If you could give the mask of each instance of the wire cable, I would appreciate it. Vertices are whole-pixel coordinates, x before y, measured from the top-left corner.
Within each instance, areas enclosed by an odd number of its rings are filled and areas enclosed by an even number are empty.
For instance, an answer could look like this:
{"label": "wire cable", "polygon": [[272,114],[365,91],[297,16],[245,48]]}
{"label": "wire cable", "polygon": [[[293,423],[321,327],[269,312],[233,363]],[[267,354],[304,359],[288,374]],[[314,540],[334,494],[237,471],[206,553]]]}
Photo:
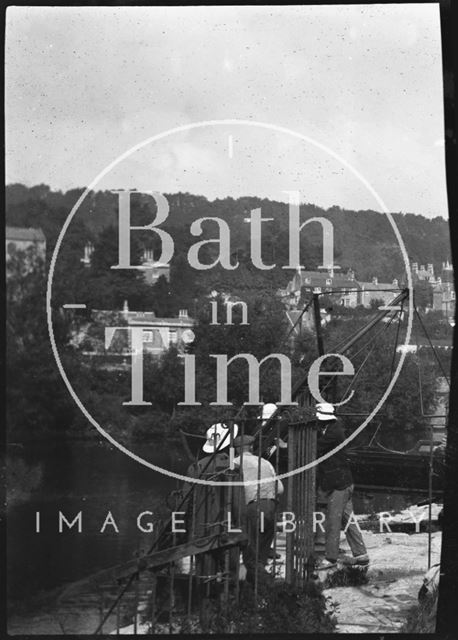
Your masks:
{"label": "wire cable", "polygon": [[415,305],[414,309],[418,319],[427,339],[432,350],[433,350],[433,354],[436,359],[438,363],[442,373],[448,385],[450,390],[450,382],[447,375],[437,354],[436,350],[433,345],[427,331],[419,314],[417,307]]}

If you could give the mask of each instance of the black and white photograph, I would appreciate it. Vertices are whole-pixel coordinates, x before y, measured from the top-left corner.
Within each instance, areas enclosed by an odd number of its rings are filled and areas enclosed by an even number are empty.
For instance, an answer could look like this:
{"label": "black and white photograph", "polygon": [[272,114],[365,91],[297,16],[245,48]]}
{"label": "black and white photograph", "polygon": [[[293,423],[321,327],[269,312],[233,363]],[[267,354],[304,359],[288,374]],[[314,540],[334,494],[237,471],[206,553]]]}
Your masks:
{"label": "black and white photograph", "polygon": [[6,631],[9,636],[201,635],[392,634],[444,633],[450,621],[457,543],[452,484],[456,481],[456,383],[452,362],[456,312],[455,268],[451,228],[458,199],[451,184],[457,132],[452,121],[449,2],[183,6],[8,6],[5,16],[5,325]]}

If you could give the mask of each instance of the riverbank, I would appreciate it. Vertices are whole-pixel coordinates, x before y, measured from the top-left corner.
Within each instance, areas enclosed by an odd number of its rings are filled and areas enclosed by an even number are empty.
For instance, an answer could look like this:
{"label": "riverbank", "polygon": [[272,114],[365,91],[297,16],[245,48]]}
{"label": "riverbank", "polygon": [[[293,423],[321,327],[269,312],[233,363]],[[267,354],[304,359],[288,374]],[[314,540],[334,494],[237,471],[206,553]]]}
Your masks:
{"label": "riverbank", "polygon": [[[333,604],[337,622],[336,632],[341,633],[390,633],[401,632],[412,610],[418,603],[418,593],[422,585],[424,576],[428,568],[428,533],[389,533],[379,534],[372,532],[365,532],[365,541],[371,561],[367,576],[367,584],[356,586],[331,586],[323,592]],[[434,532],[431,536],[431,566],[439,562],[442,532]],[[342,547],[348,551],[347,542],[342,539]]]}
{"label": "riverbank", "polygon": [[[364,584],[339,586],[330,584],[323,593],[327,601],[327,610],[335,617],[337,633],[394,633],[401,632],[418,600],[418,595],[428,564],[428,533],[378,533],[366,531],[364,535],[371,561]],[[98,596],[86,598],[79,603],[59,607],[56,603],[58,590],[35,598],[35,602],[12,614],[9,621],[8,632],[12,635],[52,635],[93,633],[100,619]],[[431,564],[438,563],[440,556],[441,532],[437,531],[431,534]],[[133,625],[125,625],[121,633],[126,634],[133,633]],[[147,624],[138,626],[138,632],[147,633]],[[278,551],[282,556],[285,547],[279,540]],[[341,545],[343,550],[349,550],[343,535]],[[334,582],[339,583],[339,575],[335,574]]]}

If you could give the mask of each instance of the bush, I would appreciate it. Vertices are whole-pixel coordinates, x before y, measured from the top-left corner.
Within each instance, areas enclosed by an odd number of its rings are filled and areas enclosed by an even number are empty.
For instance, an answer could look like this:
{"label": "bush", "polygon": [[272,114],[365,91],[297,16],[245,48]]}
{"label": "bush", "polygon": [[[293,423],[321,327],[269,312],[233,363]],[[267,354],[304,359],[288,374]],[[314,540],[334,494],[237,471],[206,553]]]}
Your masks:
{"label": "bush", "polygon": [[277,633],[283,635],[289,633],[329,633],[335,631],[335,622],[330,613],[326,611],[326,603],[320,587],[313,583],[304,590],[283,583],[263,585],[259,588],[259,603],[256,608],[253,590],[247,583],[243,584],[239,603],[229,606],[229,613],[225,616],[220,614],[212,620],[211,630],[216,633]]}

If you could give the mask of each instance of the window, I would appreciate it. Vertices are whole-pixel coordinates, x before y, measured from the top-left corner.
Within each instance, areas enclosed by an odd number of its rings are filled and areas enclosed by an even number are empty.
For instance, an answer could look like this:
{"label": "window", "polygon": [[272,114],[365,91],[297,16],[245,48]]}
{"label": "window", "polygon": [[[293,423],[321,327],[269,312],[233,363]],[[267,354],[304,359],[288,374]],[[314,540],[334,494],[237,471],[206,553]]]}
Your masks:
{"label": "window", "polygon": [[143,334],[143,341],[146,342],[152,343],[153,341],[153,332],[151,331],[144,331]]}
{"label": "window", "polygon": [[171,343],[176,343],[177,341],[177,331],[175,330],[169,330],[169,339]]}
{"label": "window", "polygon": [[332,279],[326,279],[326,285],[332,285]]}

